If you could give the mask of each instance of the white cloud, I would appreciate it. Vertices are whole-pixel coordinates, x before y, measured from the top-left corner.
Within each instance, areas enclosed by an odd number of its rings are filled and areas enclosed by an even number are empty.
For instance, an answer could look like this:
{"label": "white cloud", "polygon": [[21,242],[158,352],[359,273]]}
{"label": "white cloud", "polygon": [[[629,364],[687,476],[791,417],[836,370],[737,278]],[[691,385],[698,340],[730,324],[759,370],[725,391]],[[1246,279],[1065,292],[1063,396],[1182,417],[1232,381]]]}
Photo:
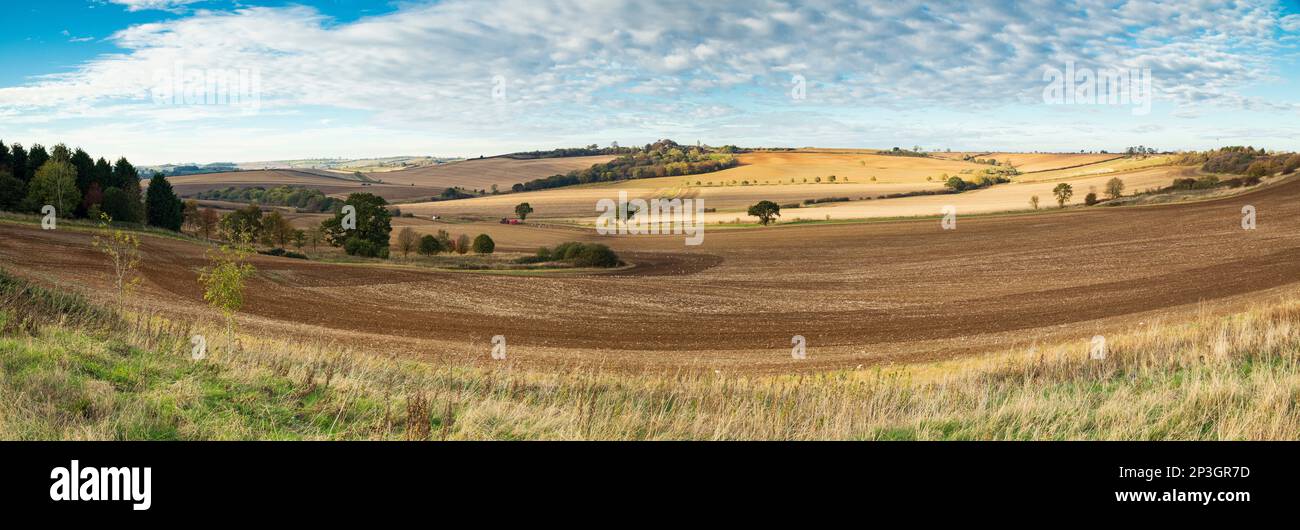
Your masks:
{"label": "white cloud", "polygon": [[112,3],[122,5],[127,7],[128,11],[157,10],[171,11],[175,12],[180,10],[189,4],[195,3],[201,0],[107,0]]}
{"label": "white cloud", "polygon": [[[309,7],[245,8],[229,12],[201,11],[180,19],[125,28],[109,38],[124,51],[87,62],[73,73],[45,76],[21,86],[0,88],[0,114],[35,120],[111,115],[163,122],[210,119],[211,109],[159,109],[147,100],[157,72],[183,67],[200,70],[242,69],[260,72],[263,113],[324,109],[367,116],[366,125],[407,130],[433,128],[455,137],[539,137],[591,133],[595,124],[646,129],[645,135],[656,136],[658,125],[687,119],[711,120],[830,109],[987,108],[1041,101],[1042,70],[1074,61],[1083,67],[1151,67],[1161,99],[1185,105],[1220,105],[1235,108],[1287,108],[1288,103],[1241,96],[1242,89],[1271,79],[1275,32],[1297,24],[1266,0],[1230,3],[1129,1],[1118,5],[1084,0],[1064,6],[1049,2],[894,2],[872,5],[851,1],[807,0],[660,1],[448,0],[434,4],[403,4],[393,13],[340,24]],[[179,9],[193,0],[112,0],[133,9]],[[809,79],[808,101],[795,104],[788,96],[793,73]],[[505,78],[505,101],[493,99],[493,77]],[[665,103],[681,114],[670,119],[658,115]]]}

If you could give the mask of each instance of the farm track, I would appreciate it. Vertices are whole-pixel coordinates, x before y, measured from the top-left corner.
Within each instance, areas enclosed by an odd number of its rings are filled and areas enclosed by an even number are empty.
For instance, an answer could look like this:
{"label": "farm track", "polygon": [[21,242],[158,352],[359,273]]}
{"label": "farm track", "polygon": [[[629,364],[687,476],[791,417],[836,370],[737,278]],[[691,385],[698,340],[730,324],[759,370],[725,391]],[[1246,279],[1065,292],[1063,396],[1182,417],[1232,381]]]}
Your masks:
{"label": "farm track", "polygon": [[[766,373],[948,358],[1058,339],[1080,339],[1158,319],[1174,319],[1196,311],[1233,309],[1290,290],[1300,273],[1300,182],[1294,179],[1234,197],[1195,203],[1134,207],[1077,209],[1066,212],[960,219],[956,230],[944,231],[934,220],[711,231],[700,247],[685,247],[680,237],[602,237],[589,233],[575,239],[607,242],[638,267],[615,272],[508,276],[324,263],[257,256],[244,314],[246,328],[304,340],[334,341],[367,349],[466,363],[487,363],[490,336],[506,335],[514,364],[544,367],[596,364],[609,369],[667,371],[693,368]],[[71,284],[99,299],[112,300],[107,266],[85,233],[0,222],[0,267],[40,281]],[[202,306],[196,271],[206,263],[203,246],[183,241],[145,236],[145,283],[137,300],[162,313],[211,317]],[[793,335],[807,337],[810,358],[796,363],[788,355]],[[1248,203],[1259,210],[1258,230],[1241,229],[1241,208]],[[509,228],[522,235],[534,228],[523,226]]]}

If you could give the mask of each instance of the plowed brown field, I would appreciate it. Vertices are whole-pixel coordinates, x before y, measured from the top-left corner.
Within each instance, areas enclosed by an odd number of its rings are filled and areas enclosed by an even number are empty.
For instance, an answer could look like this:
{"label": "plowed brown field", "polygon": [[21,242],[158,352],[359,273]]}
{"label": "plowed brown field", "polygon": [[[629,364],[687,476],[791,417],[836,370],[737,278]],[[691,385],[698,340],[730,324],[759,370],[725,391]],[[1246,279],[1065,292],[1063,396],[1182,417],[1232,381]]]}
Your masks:
{"label": "plowed brown field", "polygon": [[[279,335],[360,345],[371,351],[389,352],[453,362],[488,363],[492,335],[506,336],[512,361],[527,366],[592,365],[631,370],[717,369],[732,372],[774,372],[946,358],[1052,340],[1085,340],[1093,335],[1199,311],[1235,308],[1290,289],[1300,276],[1300,180],[1292,180],[1226,199],[1174,205],[1077,209],[1023,215],[959,219],[957,229],[945,232],[935,220],[708,231],[703,246],[685,247],[679,237],[604,237],[576,229],[517,226],[496,227],[503,249],[526,249],[561,239],[609,242],[637,267],[608,273],[549,273],[529,276],[431,271],[413,267],[321,263],[259,256],[242,318],[245,328]],[[109,301],[109,265],[91,246],[89,233],[68,229],[42,231],[33,226],[0,222],[0,266],[26,277],[71,285]],[[203,306],[195,271],[205,264],[204,247],[184,241],[146,236],[145,285],[132,302],[168,314],[211,317]],[[1248,203],[1259,210],[1258,230],[1241,229],[1241,208]],[[807,337],[808,359],[792,361],[789,348],[794,334]]]}

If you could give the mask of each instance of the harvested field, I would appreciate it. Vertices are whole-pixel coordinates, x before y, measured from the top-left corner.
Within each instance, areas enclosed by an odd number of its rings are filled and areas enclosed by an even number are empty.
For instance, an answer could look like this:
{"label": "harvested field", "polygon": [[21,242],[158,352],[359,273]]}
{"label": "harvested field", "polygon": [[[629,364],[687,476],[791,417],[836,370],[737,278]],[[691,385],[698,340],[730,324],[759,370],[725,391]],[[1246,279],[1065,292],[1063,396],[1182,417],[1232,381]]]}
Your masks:
{"label": "harvested field", "polygon": [[459,217],[482,220],[513,216],[514,205],[528,201],[535,211],[532,217],[591,225],[597,213],[596,202],[602,199],[616,199],[622,190],[631,198],[702,198],[706,206],[718,211],[706,215],[705,222],[754,222],[746,213],[747,207],[761,200],[770,200],[779,204],[800,203],[808,199],[847,197],[851,201],[821,204],[814,207],[783,210],[781,220],[832,220],[928,216],[937,215],[943,206],[954,205],[962,215],[1030,209],[1030,197],[1038,195],[1042,207],[1055,206],[1051,190],[1060,182],[1070,183],[1076,191],[1071,203],[1078,204],[1091,189],[1101,195],[1108,180],[1117,176],[1126,182],[1126,191],[1133,192],[1166,186],[1176,178],[1194,176],[1193,168],[1173,166],[1141,167],[1137,169],[1076,174],[1049,172],[1016,177],[1015,182],[957,194],[927,195],[879,200],[860,200],[902,193],[944,190],[938,179],[929,182],[915,176],[897,182],[860,180],[852,176],[849,182],[734,186],[693,186],[694,182],[719,182],[719,177],[740,168],[704,175],[631,180],[453,201],[403,205],[403,211],[424,215]]}
{"label": "harvested field", "polygon": [[585,169],[595,164],[610,161],[614,156],[588,156],[521,160],[499,157],[467,160],[413,169],[381,172],[370,174],[372,178],[381,179],[386,183],[440,188],[458,187],[474,190],[490,190],[492,185],[497,185],[501,191],[508,191],[514,184],[580,169]]}
{"label": "harvested field", "polygon": [[1063,153],[1009,153],[1002,152],[984,155],[979,158],[994,159],[1001,163],[1009,163],[1023,173],[1028,173],[1077,167],[1124,158],[1119,154]]}
{"label": "harvested field", "polygon": [[[562,240],[604,241],[638,266],[614,272],[560,272],[524,276],[436,271],[394,264],[334,264],[259,256],[241,320],[252,332],[365,345],[368,349],[459,363],[487,363],[493,335],[508,337],[512,361],[522,366],[592,366],[620,370],[716,369],[731,372],[775,372],[864,366],[958,357],[1058,340],[1077,340],[1159,319],[1238,308],[1289,288],[1300,276],[1300,235],[1283,220],[1300,216],[1300,181],[1292,180],[1220,200],[1172,205],[1083,209],[961,220],[956,231],[945,231],[933,220],[710,231],[701,247],[685,247],[678,237],[604,237],[575,229],[526,226],[450,225],[453,232],[493,231],[504,250],[529,248]],[[77,229],[46,230],[7,222],[0,225],[0,264],[23,277],[70,286],[110,301],[108,265],[90,245],[90,234]],[[182,240],[145,236],[145,284],[132,304],[173,315],[212,318],[201,298],[195,272],[206,263],[203,246]],[[1258,231],[1240,229],[1242,204],[1256,205],[1262,218]],[[788,351],[794,334],[808,338],[808,360],[793,361]]]}

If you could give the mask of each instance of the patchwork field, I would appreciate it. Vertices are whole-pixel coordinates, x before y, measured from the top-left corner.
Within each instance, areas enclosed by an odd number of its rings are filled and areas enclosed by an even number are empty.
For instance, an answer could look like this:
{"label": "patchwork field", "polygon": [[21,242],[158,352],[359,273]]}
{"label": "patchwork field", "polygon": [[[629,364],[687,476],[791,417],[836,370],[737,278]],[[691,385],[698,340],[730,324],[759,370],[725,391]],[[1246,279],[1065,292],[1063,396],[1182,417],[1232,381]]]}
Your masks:
{"label": "patchwork field", "polygon": [[[707,174],[622,181],[452,201],[403,205],[403,210],[421,215],[483,220],[514,216],[513,206],[526,201],[533,207],[535,219],[584,225],[593,225],[599,199],[617,199],[620,190],[632,198],[701,198],[707,207],[717,211],[705,215],[708,223],[748,223],[756,220],[745,213],[749,206],[764,199],[783,205],[827,198],[848,198],[848,202],[833,202],[797,209],[783,208],[781,221],[931,216],[947,205],[953,205],[962,213],[988,213],[1030,209],[1030,198],[1038,195],[1042,207],[1053,205],[1052,190],[1060,181],[1070,183],[1076,192],[1072,201],[1079,204],[1090,190],[1102,194],[1105,182],[1117,176],[1123,180],[1129,193],[1168,185],[1176,178],[1192,175],[1192,168],[1168,166],[1165,157],[1140,159],[1116,158],[1112,155],[1073,154],[1025,155],[1023,161],[1042,168],[1063,168],[1016,176],[1013,183],[952,195],[914,196],[879,200],[887,195],[944,190],[943,175],[969,177],[992,166],[961,161],[962,153],[942,153],[955,159],[884,156],[865,150],[804,150],[793,152],[765,152],[740,155],[740,167]],[[836,176],[836,183],[828,182],[831,175]]]}

